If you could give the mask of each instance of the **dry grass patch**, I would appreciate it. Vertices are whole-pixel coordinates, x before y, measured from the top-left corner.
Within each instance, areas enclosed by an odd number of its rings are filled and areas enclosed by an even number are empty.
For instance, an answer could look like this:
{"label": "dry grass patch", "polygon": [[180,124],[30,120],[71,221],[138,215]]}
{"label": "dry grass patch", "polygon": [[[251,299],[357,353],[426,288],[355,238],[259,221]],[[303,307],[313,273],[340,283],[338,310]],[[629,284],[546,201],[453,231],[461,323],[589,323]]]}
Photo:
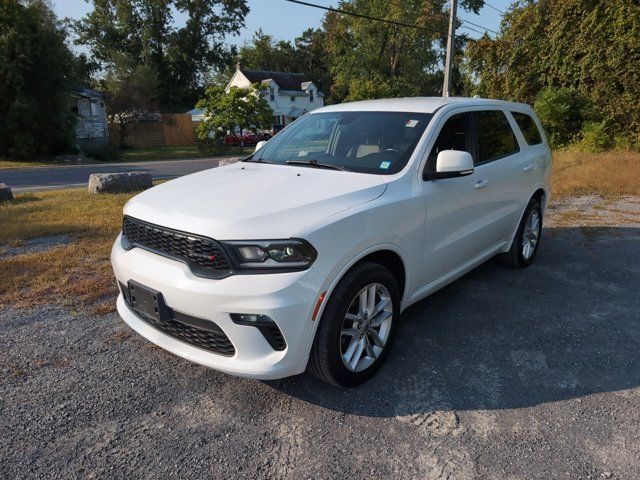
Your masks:
{"label": "dry grass patch", "polygon": [[598,154],[594,154],[575,152],[558,152],[554,153],[552,196],[562,197],[594,194],[606,197],[615,197],[625,195],[640,196],[640,153],[615,151]]}
{"label": "dry grass patch", "polygon": [[0,307],[9,306],[21,307],[52,303],[62,304],[71,307],[88,307],[101,312],[109,310],[108,303],[112,304],[116,289],[109,260],[110,248],[121,227],[122,207],[132,194],[108,195],[90,195],[84,190],[66,190],[60,191],[18,195],[13,202],[0,205],[0,245],[16,246],[29,239],[62,234],[70,236],[73,240],[70,244],[56,246],[36,252],[8,256],[0,259]]}

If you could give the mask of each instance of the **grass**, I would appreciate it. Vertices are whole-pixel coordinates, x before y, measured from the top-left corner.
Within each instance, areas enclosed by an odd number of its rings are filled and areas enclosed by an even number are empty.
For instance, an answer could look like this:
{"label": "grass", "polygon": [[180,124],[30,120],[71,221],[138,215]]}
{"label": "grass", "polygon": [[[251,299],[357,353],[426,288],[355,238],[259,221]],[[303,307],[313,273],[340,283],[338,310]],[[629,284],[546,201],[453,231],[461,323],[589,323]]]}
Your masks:
{"label": "grass", "polygon": [[634,152],[615,151],[596,154],[564,151],[554,153],[552,188],[552,197],[562,197],[595,194],[605,197],[616,197],[624,195],[640,195],[640,153]]}
{"label": "grass", "polygon": [[203,156],[195,145],[191,146],[171,147],[156,147],[142,148],[119,150],[118,153],[122,161],[144,161],[161,160],[178,159],[199,157]]}
{"label": "grass", "polygon": [[[118,158],[105,163],[154,161],[163,160],[176,160],[181,159],[206,157],[208,155],[203,155],[196,146],[184,146],[180,147],[155,147],[119,150],[117,152]],[[37,166],[46,166],[69,165],[68,163],[57,161],[28,161],[24,160],[20,161],[0,158],[0,169],[13,168],[25,168]],[[241,153],[238,147],[229,147],[223,149],[215,154],[208,156],[229,156],[248,155],[254,151],[254,147],[245,147]],[[92,161],[90,159],[82,164],[99,164],[99,161]]]}
{"label": "grass", "polygon": [[106,195],[92,195],[83,190],[66,190],[18,195],[14,201],[0,205],[0,245],[17,246],[26,239],[67,233],[75,241],[42,252],[19,255],[0,259],[0,308],[10,306],[22,307],[51,303],[61,304],[73,309],[88,307],[96,312],[112,311],[116,289],[109,261],[110,248],[120,229],[123,205],[132,194]]}
{"label": "grass", "polygon": [[[203,155],[196,146],[186,146],[182,147],[158,147],[121,150],[119,152],[122,161],[143,161],[164,160],[203,157]],[[213,156],[250,154],[254,149],[251,147],[245,147],[244,151],[240,152],[238,147],[230,147]]]}
{"label": "grass", "polygon": [[37,166],[49,166],[53,164],[45,162],[39,161],[19,161],[11,160],[3,158],[0,158],[0,169],[15,168],[23,168]]}
{"label": "grass", "polygon": [[[101,313],[113,310],[116,288],[109,260],[110,248],[121,227],[122,207],[133,194],[105,195],[92,195],[81,189],[18,194],[13,202],[0,204],[0,254],[5,246],[18,246],[25,240],[39,237],[66,234],[72,238],[73,242],[40,252],[0,258],[0,308],[11,306],[22,307],[55,303],[65,305],[71,309]],[[640,153],[614,152],[595,155],[570,152],[559,152],[554,155],[553,195],[557,197],[592,194],[613,198],[623,195],[640,195]]]}

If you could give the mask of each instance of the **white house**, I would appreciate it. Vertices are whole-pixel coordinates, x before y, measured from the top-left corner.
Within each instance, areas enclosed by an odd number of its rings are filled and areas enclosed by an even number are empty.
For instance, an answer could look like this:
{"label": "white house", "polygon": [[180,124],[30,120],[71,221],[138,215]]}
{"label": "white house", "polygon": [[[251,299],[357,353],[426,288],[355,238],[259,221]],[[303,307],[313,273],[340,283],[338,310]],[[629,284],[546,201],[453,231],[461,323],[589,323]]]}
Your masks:
{"label": "white house", "polygon": [[302,115],[315,109],[324,106],[324,95],[311,80],[301,73],[290,73],[244,69],[238,64],[234,74],[226,87],[227,91],[233,86],[241,88],[249,88],[256,83],[262,84],[265,88],[265,98],[274,112],[274,125],[281,126],[287,125]]}

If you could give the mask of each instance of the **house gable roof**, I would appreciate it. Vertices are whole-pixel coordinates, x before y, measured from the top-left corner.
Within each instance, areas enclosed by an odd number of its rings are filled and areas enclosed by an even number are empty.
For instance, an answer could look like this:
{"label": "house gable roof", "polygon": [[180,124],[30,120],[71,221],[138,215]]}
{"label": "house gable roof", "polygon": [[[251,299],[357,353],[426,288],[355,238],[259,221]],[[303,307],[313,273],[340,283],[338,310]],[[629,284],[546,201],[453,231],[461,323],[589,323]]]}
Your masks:
{"label": "house gable roof", "polygon": [[307,83],[312,81],[304,74],[300,73],[291,73],[270,71],[252,70],[242,68],[240,71],[251,83],[260,83],[266,80],[272,80],[277,84],[280,89],[290,91],[304,91],[303,83]]}

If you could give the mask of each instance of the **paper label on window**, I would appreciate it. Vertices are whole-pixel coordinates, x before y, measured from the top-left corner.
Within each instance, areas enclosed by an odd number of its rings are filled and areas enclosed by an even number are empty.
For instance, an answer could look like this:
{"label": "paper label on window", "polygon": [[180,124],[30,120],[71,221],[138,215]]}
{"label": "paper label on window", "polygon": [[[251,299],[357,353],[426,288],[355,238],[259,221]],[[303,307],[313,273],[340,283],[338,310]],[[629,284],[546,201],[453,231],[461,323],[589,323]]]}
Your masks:
{"label": "paper label on window", "polygon": [[379,168],[382,169],[388,169],[390,167],[391,163],[390,161],[383,161],[382,163],[381,161]]}
{"label": "paper label on window", "polygon": [[409,120],[408,120],[405,125],[407,127],[412,128],[416,127],[419,122],[419,120],[413,119]]}

